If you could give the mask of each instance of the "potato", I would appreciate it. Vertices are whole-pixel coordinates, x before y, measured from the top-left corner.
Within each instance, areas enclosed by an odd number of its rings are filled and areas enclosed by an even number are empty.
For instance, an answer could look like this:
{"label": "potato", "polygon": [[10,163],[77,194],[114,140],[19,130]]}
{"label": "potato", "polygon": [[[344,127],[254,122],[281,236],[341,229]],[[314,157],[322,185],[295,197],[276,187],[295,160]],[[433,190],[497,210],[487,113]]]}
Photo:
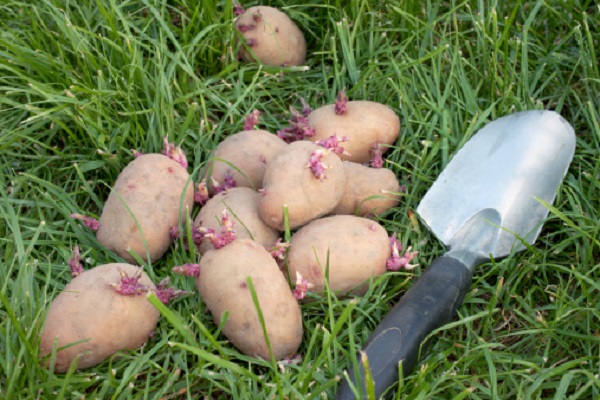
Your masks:
{"label": "potato", "polygon": [[[345,105],[345,113],[335,114],[336,104],[331,104],[323,106],[312,111],[308,117],[308,123],[315,131],[315,135],[309,139],[313,141],[326,139],[332,135],[346,136],[349,140],[340,145],[351,155],[347,156],[341,155],[342,159],[360,163],[367,163],[371,158],[371,150],[374,144],[392,145],[400,135],[400,119],[389,107],[379,103],[368,101],[348,101]],[[384,152],[388,149],[383,145],[381,150]]]}
{"label": "potato", "polygon": [[244,354],[269,360],[270,355],[254,303],[246,281],[247,276],[251,278],[262,313],[271,348],[275,359],[279,360],[292,357],[296,354],[302,338],[302,321],[301,310],[276,262],[264,247],[249,239],[238,239],[223,248],[207,252],[201,261],[201,274],[196,280],[196,285],[202,298],[213,317],[216,324],[220,325],[225,313],[229,312],[223,330],[224,335]]}
{"label": "potato", "polygon": [[365,218],[347,215],[340,215],[327,217],[313,221],[301,228],[292,235],[288,259],[288,272],[293,278],[298,271],[301,276],[314,286],[310,291],[317,294],[324,294],[327,261],[329,257],[329,286],[331,290],[343,295],[351,293],[357,295],[364,294],[368,288],[368,280],[373,277],[382,274],[386,271],[386,261],[392,255],[386,230],[378,223]]}
{"label": "potato", "polygon": [[[249,187],[257,190],[261,188],[267,163],[287,146],[285,142],[275,135],[263,130],[245,130],[228,137],[217,146],[209,164],[207,173],[219,183],[223,183],[228,174],[236,181],[236,187]],[[209,185],[212,194],[215,189]]]}
{"label": "potato", "polygon": [[[212,198],[203,206],[195,220],[194,225],[213,229],[219,232],[221,216],[224,208],[228,210],[229,217],[233,219],[235,226],[236,238],[249,238],[260,244],[269,248],[273,247],[279,237],[279,232],[275,229],[265,224],[260,217],[258,213],[258,204],[260,196],[258,193],[249,188],[241,187],[236,187],[218,194]],[[211,244],[205,240],[200,244],[200,252],[203,254],[212,248]]]}
{"label": "potato", "polygon": [[246,43],[240,50],[238,54],[241,60],[249,62],[256,61],[266,65],[283,66],[298,66],[304,64],[306,56],[306,43],[303,33],[293,21],[284,13],[275,8],[267,6],[258,6],[247,9],[237,20],[235,24],[236,28],[241,34]]}
{"label": "potato", "polygon": [[[143,259],[148,262],[144,239],[147,245],[150,260],[156,261],[167,251],[172,241],[169,232],[170,227],[178,225],[180,216],[184,219],[193,206],[194,189],[188,173],[180,164],[166,156],[159,154],[145,154],[136,158],[120,173],[103,209],[99,222],[97,237],[100,243],[117,254],[128,262],[135,263],[135,259],[128,253],[129,248]],[[182,194],[184,198],[182,207],[180,203]]]}
{"label": "potato", "polygon": [[321,179],[317,178],[308,166],[311,157],[311,153],[318,149],[325,149],[307,141],[298,141],[290,144],[268,164],[264,177],[262,195],[259,201],[259,214],[266,224],[280,230],[284,230],[283,206],[288,206],[290,228],[294,229],[328,213],[336,206],[341,199],[346,178],[341,159],[332,151],[321,159],[330,168],[325,170],[325,177]]}
{"label": "potato", "polygon": [[370,168],[364,165],[347,161],[344,161],[343,165],[345,170],[346,178],[346,183],[343,196],[341,200],[331,213],[336,214],[344,214],[362,216],[377,216],[398,205],[401,188],[395,174],[390,170],[386,168]]}
{"label": "potato", "polygon": [[[121,271],[133,277],[141,268],[128,264],[113,263],[98,266],[82,273],[72,280],[50,305],[41,337],[40,352],[41,357],[51,354],[55,340],[58,349],[76,342],[86,341],[58,351],[54,371],[58,373],[65,373],[78,357],[77,369],[89,368],[99,364],[120,350],[133,350],[144,344],[156,327],[160,314],[148,301],[145,294],[128,296],[117,293],[111,285],[121,282]],[[146,274],[142,272],[138,282],[150,289],[156,288]]]}

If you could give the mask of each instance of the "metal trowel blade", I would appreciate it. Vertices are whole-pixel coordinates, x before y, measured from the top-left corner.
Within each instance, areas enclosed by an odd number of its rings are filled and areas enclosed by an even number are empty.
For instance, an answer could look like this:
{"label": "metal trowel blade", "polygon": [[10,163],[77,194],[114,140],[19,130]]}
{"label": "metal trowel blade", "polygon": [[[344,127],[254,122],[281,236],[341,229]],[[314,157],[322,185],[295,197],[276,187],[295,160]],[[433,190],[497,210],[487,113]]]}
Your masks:
{"label": "metal trowel blade", "polygon": [[[477,252],[481,251],[498,258],[503,257],[524,247],[523,241],[533,245],[549,212],[545,203],[551,204],[573,157],[575,148],[574,130],[568,122],[555,112],[535,110],[516,113],[498,119],[486,125],[470,139],[453,158],[423,198],[417,209],[418,216],[440,240],[451,249],[457,246]],[[483,238],[477,234],[465,234],[464,224],[483,226],[472,222],[482,215],[481,220],[487,215],[493,215],[489,224],[498,225],[498,229],[481,229],[484,235],[495,235]],[[477,248],[480,243],[484,243],[486,248]]]}

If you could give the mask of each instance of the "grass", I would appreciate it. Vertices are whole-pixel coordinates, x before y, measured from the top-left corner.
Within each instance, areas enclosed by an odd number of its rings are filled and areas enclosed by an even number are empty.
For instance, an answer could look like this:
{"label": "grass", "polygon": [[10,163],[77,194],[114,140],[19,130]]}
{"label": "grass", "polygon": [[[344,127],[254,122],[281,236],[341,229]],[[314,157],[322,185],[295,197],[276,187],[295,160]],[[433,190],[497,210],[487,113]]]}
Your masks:
{"label": "grass", "polygon": [[[555,109],[575,127],[578,142],[575,156],[535,247],[479,267],[472,287],[453,322],[435,333],[432,347],[419,369],[406,375],[392,391],[398,399],[600,399],[600,163],[600,8],[591,1],[365,1],[263,2],[283,8],[299,25],[310,44],[306,68],[280,68],[238,63],[235,58],[232,3],[207,0],[47,0],[31,1],[1,0],[0,9],[0,399],[112,398],[117,399],[268,398],[331,399],[340,380],[360,362],[355,355],[381,318],[444,248],[410,213],[456,151],[487,122],[512,112],[529,109]],[[299,107],[301,96],[314,107],[331,102],[343,87],[351,99],[366,99],[387,104],[402,118],[402,134],[386,160],[407,189],[401,204],[381,220],[388,230],[419,251],[420,269],[387,274],[375,280],[366,296],[340,300],[331,295],[303,307],[304,333],[300,363],[287,365],[257,360],[240,354],[222,337],[196,293],[165,307],[153,300],[163,315],[153,338],[140,350],[122,353],[89,370],[58,375],[46,370],[38,359],[38,337],[48,305],[70,279],[67,263],[75,244],[83,250],[87,268],[117,260],[69,215],[85,211],[97,216],[120,170],[132,159],[129,148],[159,151],[165,135],[185,148],[196,180],[211,150],[223,137],[241,130],[244,116],[256,107],[263,111],[263,127],[274,132],[286,124],[288,105]],[[156,280],[168,275],[172,265],[196,261],[197,254],[171,251],[152,267]],[[172,275],[174,285],[194,292],[192,281]]]}

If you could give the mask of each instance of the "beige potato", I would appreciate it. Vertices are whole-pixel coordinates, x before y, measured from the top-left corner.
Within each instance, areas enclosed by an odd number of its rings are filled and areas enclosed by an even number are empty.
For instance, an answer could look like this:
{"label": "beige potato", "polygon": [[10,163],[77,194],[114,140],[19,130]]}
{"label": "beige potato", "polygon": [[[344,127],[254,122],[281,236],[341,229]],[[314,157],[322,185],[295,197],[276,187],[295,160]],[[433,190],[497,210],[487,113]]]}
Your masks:
{"label": "beige potato", "polygon": [[[258,204],[260,195],[252,189],[243,187],[236,187],[223,192],[219,193],[208,201],[202,208],[194,221],[194,225],[208,228],[212,228],[216,231],[220,231],[220,223],[223,210],[227,209],[230,217],[235,223],[234,227],[237,239],[248,238],[268,248],[273,247],[279,237],[279,231],[265,224],[258,214]],[[212,245],[205,240],[200,244],[200,252],[203,254],[212,249]]]}
{"label": "beige potato", "polygon": [[[371,160],[371,150],[374,144],[392,145],[400,135],[400,121],[395,112],[385,105],[376,102],[366,101],[347,101],[346,106],[346,112],[340,115],[335,113],[335,104],[329,104],[314,110],[308,117],[309,126],[315,130],[315,135],[309,139],[313,141],[325,139],[333,135],[349,137],[349,141],[340,144],[351,156],[341,155],[342,159],[358,163],[365,163]],[[381,150],[384,152],[388,149],[383,145]]]}
{"label": "beige potato", "polygon": [[224,314],[228,312],[228,317],[223,329],[225,336],[244,354],[269,360],[270,355],[256,309],[246,281],[247,276],[251,278],[264,320],[268,337],[275,359],[280,360],[294,356],[299,348],[302,337],[302,321],[301,310],[276,262],[264,247],[249,239],[239,239],[220,249],[207,252],[201,262],[201,274],[196,280],[196,285],[202,298],[213,317],[216,324],[220,325]]}
{"label": "beige potato", "polygon": [[[172,241],[169,232],[170,227],[178,225],[180,216],[184,219],[193,206],[194,189],[188,173],[179,163],[161,154],[145,154],[137,158],[127,165],[119,175],[103,209],[99,222],[100,226],[97,232],[97,238],[101,244],[113,251],[128,262],[135,263],[135,259],[128,253],[129,248],[143,259],[148,262],[144,238],[147,245],[150,261],[156,261],[167,251]],[[179,205],[183,194],[183,206]]]}
{"label": "beige potato", "polygon": [[259,214],[265,223],[281,231],[284,230],[284,221],[283,210],[284,206],[288,207],[290,228],[294,229],[303,225],[332,211],[341,199],[346,179],[341,159],[335,153],[330,153],[323,157],[322,161],[330,168],[325,171],[326,177],[321,180],[316,177],[308,166],[312,151],[322,148],[308,141],[298,141],[290,144],[270,162],[265,173],[259,206]]}
{"label": "beige potato", "polygon": [[[51,354],[56,339],[57,349],[77,342],[86,341],[58,351],[54,371],[58,373],[65,373],[78,356],[77,369],[89,368],[99,364],[120,350],[133,350],[143,345],[156,327],[160,314],[147,300],[146,294],[127,296],[118,293],[109,285],[119,283],[121,279],[120,270],[133,277],[140,268],[129,264],[112,263],[99,266],[84,272],[72,280],[50,305],[41,337],[40,352],[41,357]],[[151,289],[156,288],[146,274],[142,273],[139,283]]]}
{"label": "beige potato", "polygon": [[347,161],[343,161],[346,177],[346,183],[343,196],[341,200],[331,213],[336,214],[342,214],[362,216],[377,216],[398,205],[401,188],[395,174],[390,170],[386,168],[370,168],[364,165]]}
{"label": "beige potato", "polygon": [[239,56],[243,61],[251,62],[255,60],[265,65],[284,66],[298,66],[304,64],[306,56],[306,43],[303,33],[298,27],[286,14],[275,8],[267,6],[258,6],[249,8],[237,19],[235,26],[246,42],[240,49]]}
{"label": "beige potato", "polygon": [[[237,133],[228,137],[217,146],[207,169],[208,174],[221,184],[225,181],[226,176],[230,175],[236,182],[236,187],[248,187],[256,190],[261,189],[266,166],[270,160],[287,146],[285,142],[275,135],[267,131],[261,130],[249,130]],[[215,189],[210,184],[211,194]]]}
{"label": "beige potato", "polygon": [[289,272],[290,276],[295,277],[297,272],[310,283],[315,286],[310,291],[317,294],[323,294],[325,287],[325,281],[328,256],[329,258],[329,286],[331,290],[343,295],[348,294],[361,295],[367,291],[369,278],[383,274],[386,270],[386,261],[392,255],[386,230],[377,222],[364,218],[347,215],[338,215],[315,220],[301,228],[292,235],[288,261]]}

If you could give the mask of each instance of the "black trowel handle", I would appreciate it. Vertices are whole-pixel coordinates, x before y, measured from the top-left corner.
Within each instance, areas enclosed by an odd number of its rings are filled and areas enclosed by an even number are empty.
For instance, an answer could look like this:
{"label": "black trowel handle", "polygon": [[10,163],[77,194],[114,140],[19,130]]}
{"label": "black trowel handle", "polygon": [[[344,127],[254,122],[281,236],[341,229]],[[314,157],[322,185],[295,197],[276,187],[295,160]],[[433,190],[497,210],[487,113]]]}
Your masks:
{"label": "black trowel handle", "polygon": [[[398,380],[398,363],[402,361],[403,374],[408,374],[418,363],[422,342],[431,332],[447,323],[455,314],[471,284],[472,273],[463,263],[451,257],[443,256],[434,261],[386,316],[372,334],[363,349],[368,358],[368,363],[375,386],[376,397],[378,398]],[[336,399],[356,399],[347,381],[343,381],[336,395]],[[360,363],[360,381],[358,385],[362,388],[362,395],[366,397],[363,367]],[[349,370],[349,375],[355,386],[354,374]]]}

